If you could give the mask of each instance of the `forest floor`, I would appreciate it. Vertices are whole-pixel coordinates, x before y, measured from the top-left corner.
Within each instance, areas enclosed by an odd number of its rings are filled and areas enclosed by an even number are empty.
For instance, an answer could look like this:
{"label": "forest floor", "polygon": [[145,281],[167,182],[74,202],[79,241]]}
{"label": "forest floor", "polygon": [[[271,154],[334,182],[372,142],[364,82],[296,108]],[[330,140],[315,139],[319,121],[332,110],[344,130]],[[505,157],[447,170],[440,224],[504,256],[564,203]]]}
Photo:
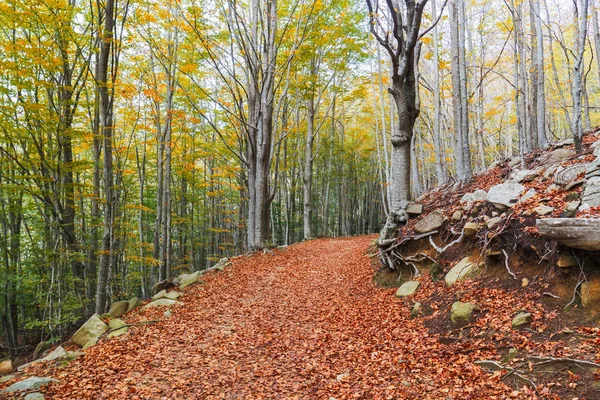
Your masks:
{"label": "forest floor", "polygon": [[187,289],[180,305],[173,307],[171,316],[164,316],[164,310],[154,309],[127,319],[130,325],[145,319],[160,322],[136,326],[125,335],[107,340],[87,350],[85,355],[67,364],[35,365],[28,369],[27,375],[50,376],[61,381],[45,388],[46,399],[235,399],[282,398],[340,399],[359,398],[422,399],[512,398],[518,394],[495,377],[472,365],[474,352],[461,352],[441,343],[435,334],[430,334],[420,319],[409,319],[410,308],[401,300],[394,297],[392,289],[381,289],[374,284],[372,263],[367,253],[374,236],[343,239],[322,239],[305,242],[269,253],[238,257],[223,273],[208,274],[204,283]]}
{"label": "forest floor", "polygon": [[[130,314],[124,320],[133,326],[125,335],[104,340],[85,351],[85,355],[70,362],[36,363],[27,368],[24,375],[51,377],[61,381],[42,389],[47,399],[236,399],[435,399],[594,398],[593,392],[576,377],[566,381],[539,381],[538,389],[529,389],[499,373],[491,374],[473,364],[477,359],[499,360],[510,346],[527,353],[569,355],[564,349],[571,347],[578,357],[598,349],[598,335],[582,335],[576,345],[543,322],[550,313],[529,295],[502,288],[485,278],[446,288],[443,281],[433,281],[429,275],[420,276],[421,287],[414,298],[396,299],[393,289],[378,288],[373,278],[378,262],[371,256],[374,235],[341,239],[316,239],[269,252],[236,257],[223,272],[214,271],[205,275],[202,283],[190,287],[168,313],[160,307]],[[447,322],[449,305],[457,298],[476,298],[481,307],[477,321],[458,330]],[[535,316],[531,332],[511,331],[511,320],[516,310],[525,308]],[[423,301],[425,313],[413,319],[409,314],[414,300]],[[561,390],[577,389],[582,388],[576,396],[563,397]],[[549,338],[540,332],[552,332]],[[570,331],[572,339],[578,332]]]}

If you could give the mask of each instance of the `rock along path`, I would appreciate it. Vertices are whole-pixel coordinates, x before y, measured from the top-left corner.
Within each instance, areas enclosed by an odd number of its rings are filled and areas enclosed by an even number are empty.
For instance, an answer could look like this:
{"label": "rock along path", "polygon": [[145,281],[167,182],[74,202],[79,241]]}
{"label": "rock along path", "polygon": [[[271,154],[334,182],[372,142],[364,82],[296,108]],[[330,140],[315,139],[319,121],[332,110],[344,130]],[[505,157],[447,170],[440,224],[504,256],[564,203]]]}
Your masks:
{"label": "rock along path", "polygon": [[88,350],[85,356],[65,366],[55,366],[45,370],[46,374],[61,381],[46,388],[46,398],[59,399],[254,399],[489,399],[510,397],[511,390],[494,377],[472,365],[472,355],[452,352],[425,329],[418,319],[409,319],[410,301],[395,299],[392,290],[378,289],[372,281],[373,269],[366,252],[374,237],[314,240],[276,250],[274,254],[261,254],[239,257],[222,273],[210,273],[203,284],[191,287],[181,299],[184,304],[172,308],[172,317],[163,317],[164,310],[153,310],[132,319],[159,319],[158,323],[134,327],[127,335],[110,339]]}

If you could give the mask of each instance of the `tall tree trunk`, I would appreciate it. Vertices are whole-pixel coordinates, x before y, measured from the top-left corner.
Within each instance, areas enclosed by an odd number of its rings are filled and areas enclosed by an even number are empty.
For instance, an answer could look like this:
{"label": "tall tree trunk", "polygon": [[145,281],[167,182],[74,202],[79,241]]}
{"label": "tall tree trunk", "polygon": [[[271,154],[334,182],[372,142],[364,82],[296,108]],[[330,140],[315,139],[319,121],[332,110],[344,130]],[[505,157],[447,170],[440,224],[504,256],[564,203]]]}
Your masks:
{"label": "tall tree trunk", "polygon": [[571,129],[574,140],[577,153],[581,153],[582,149],[583,128],[582,117],[582,104],[584,57],[587,32],[588,0],[579,0],[578,3],[579,10],[578,17],[576,21],[579,25],[578,34],[576,38],[577,47],[576,58],[574,64],[573,83],[572,87],[573,107],[573,115],[571,121]]}
{"label": "tall tree trunk", "polygon": [[313,149],[315,137],[315,109],[314,94],[310,93],[310,97],[307,101],[307,127],[306,146],[304,154],[303,185],[303,207],[303,219],[304,239],[309,239],[313,237],[311,226],[312,214],[312,206],[311,197],[313,181]]}
{"label": "tall tree trunk", "polygon": [[112,98],[109,88],[109,72],[111,65],[111,51],[113,43],[115,19],[114,0],[106,0],[104,7],[104,20],[99,21],[99,27],[104,25],[100,32],[100,45],[98,63],[98,74],[96,78],[99,95],[99,129],[102,139],[104,154],[103,168],[105,201],[104,208],[104,220],[102,246],[102,250],[98,272],[96,294],[96,314],[103,314],[107,306],[107,287],[109,283],[109,276],[112,268],[114,237],[113,233],[115,197],[114,192],[112,141],[113,129],[113,105]]}
{"label": "tall tree trunk", "polygon": [[542,25],[542,20],[539,0],[532,0],[532,10],[534,17],[534,26],[536,34],[535,61],[534,67],[537,71],[537,101],[536,105],[537,109],[537,139],[539,148],[544,150],[548,148],[549,145],[546,133],[546,111],[545,88],[544,52],[544,45]]}
{"label": "tall tree trunk", "polygon": [[[435,163],[436,177],[438,185],[444,184],[447,180],[445,166],[445,150],[442,143],[440,122],[441,116],[441,96],[440,73],[439,44],[437,24],[433,28],[432,34],[433,36],[433,52],[434,74],[434,110],[433,133],[433,137],[435,156]],[[432,10],[432,20],[436,20],[437,17],[436,0],[431,0]]]}

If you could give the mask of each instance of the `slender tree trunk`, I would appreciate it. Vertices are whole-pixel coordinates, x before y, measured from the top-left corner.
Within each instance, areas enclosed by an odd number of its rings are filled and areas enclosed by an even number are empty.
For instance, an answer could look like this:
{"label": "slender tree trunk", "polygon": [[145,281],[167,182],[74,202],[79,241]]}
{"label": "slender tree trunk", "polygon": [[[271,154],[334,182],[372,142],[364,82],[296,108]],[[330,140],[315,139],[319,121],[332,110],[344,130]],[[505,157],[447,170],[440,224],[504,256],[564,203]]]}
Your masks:
{"label": "slender tree trunk", "polygon": [[307,129],[306,146],[304,154],[303,187],[303,201],[304,199],[303,217],[304,239],[309,239],[313,237],[311,226],[312,216],[312,206],[311,197],[313,181],[313,149],[315,137],[315,107],[313,95],[311,94],[307,102]]}
{"label": "slender tree trunk", "polygon": [[549,145],[546,133],[546,110],[545,87],[544,51],[544,45],[542,25],[542,20],[539,0],[532,0],[532,11],[534,15],[534,25],[536,33],[535,63],[534,67],[537,71],[537,101],[536,105],[537,109],[537,139],[539,148],[544,150],[548,148]]}
{"label": "slender tree trunk", "polygon": [[[435,156],[435,165],[436,175],[438,186],[443,184],[447,181],[445,166],[445,150],[441,138],[441,129],[440,125],[441,111],[441,96],[440,73],[439,44],[437,24],[433,28],[432,34],[433,36],[433,52],[434,74],[434,110],[433,133],[433,137]],[[436,20],[437,16],[436,3],[437,0],[431,0],[432,10],[432,20]]]}
{"label": "slender tree trunk", "polygon": [[576,151],[581,154],[582,146],[581,142],[583,137],[582,110],[583,74],[584,65],[583,61],[584,57],[587,32],[588,0],[579,0],[578,4],[579,10],[578,17],[576,21],[579,25],[578,34],[576,38],[577,44],[576,60],[575,58],[572,90],[573,104],[573,115],[571,121],[571,129],[575,144]]}
{"label": "slender tree trunk", "polygon": [[100,100],[99,111],[100,120],[99,129],[101,134],[104,153],[103,169],[105,202],[104,207],[104,230],[102,242],[102,250],[98,272],[96,295],[96,314],[102,314],[107,308],[107,288],[109,284],[109,276],[112,268],[114,239],[113,234],[114,212],[115,197],[114,192],[112,140],[113,130],[113,102],[110,94],[108,77],[111,63],[111,50],[113,42],[115,18],[114,13],[114,0],[106,0],[104,8],[104,20],[99,22],[99,26],[104,25],[100,34],[101,36],[98,63],[98,74],[96,78]]}

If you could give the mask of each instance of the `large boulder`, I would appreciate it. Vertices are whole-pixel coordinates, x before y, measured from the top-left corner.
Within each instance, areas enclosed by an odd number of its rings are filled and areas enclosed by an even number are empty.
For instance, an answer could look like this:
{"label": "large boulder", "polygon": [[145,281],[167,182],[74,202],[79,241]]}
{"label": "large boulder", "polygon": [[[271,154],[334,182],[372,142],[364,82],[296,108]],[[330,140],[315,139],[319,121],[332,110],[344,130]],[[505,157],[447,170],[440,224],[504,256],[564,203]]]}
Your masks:
{"label": "large boulder", "polygon": [[32,390],[37,390],[51,383],[58,383],[59,381],[51,378],[39,377],[33,376],[21,381],[14,383],[2,391],[5,393],[11,393],[19,391]]}
{"label": "large boulder", "polygon": [[452,268],[446,275],[445,280],[447,287],[451,286],[457,282],[465,280],[476,275],[479,271],[480,267],[480,263],[476,260],[469,257],[464,258]]}
{"label": "large boulder", "polygon": [[451,309],[450,320],[452,324],[460,324],[468,322],[471,316],[474,311],[479,310],[478,306],[472,303],[468,302],[457,302],[452,305]]}
{"label": "large boulder", "polygon": [[94,314],[85,324],[81,326],[77,332],[72,336],[72,341],[81,347],[85,346],[91,339],[97,339],[109,329],[107,325],[101,320],[97,314]]}
{"label": "large boulder", "polygon": [[555,240],[561,244],[568,247],[591,251],[600,251],[600,219],[582,218],[547,218],[536,220],[538,231],[541,236],[548,239]]}
{"label": "large boulder", "polygon": [[122,316],[126,314],[129,306],[129,302],[127,301],[119,301],[112,303],[109,310],[109,315],[110,313],[112,317],[117,318]]}
{"label": "large boulder", "polygon": [[161,306],[172,306],[178,304],[182,303],[181,302],[174,300],[163,298],[156,300],[149,303],[144,306],[141,310],[142,312],[148,309]]}
{"label": "large boulder", "polygon": [[507,182],[491,187],[488,192],[486,198],[487,201],[497,206],[504,207],[508,208],[514,206],[517,202],[521,194],[525,189],[524,185],[514,182]]}
{"label": "large boulder", "polygon": [[583,204],[587,204],[590,207],[595,207],[600,206],[600,176],[595,176],[588,179],[585,184],[582,199]]}
{"label": "large boulder", "polygon": [[417,223],[414,228],[415,232],[420,233],[428,233],[433,231],[441,227],[444,221],[443,214],[441,210],[435,210],[429,214],[419,221]]}
{"label": "large boulder", "polygon": [[8,375],[9,374],[13,371],[13,368],[12,361],[9,359],[5,360],[0,362],[0,376]]}
{"label": "large boulder", "polygon": [[400,286],[397,291],[396,294],[397,297],[407,297],[414,294],[420,285],[420,281],[407,281]]}

